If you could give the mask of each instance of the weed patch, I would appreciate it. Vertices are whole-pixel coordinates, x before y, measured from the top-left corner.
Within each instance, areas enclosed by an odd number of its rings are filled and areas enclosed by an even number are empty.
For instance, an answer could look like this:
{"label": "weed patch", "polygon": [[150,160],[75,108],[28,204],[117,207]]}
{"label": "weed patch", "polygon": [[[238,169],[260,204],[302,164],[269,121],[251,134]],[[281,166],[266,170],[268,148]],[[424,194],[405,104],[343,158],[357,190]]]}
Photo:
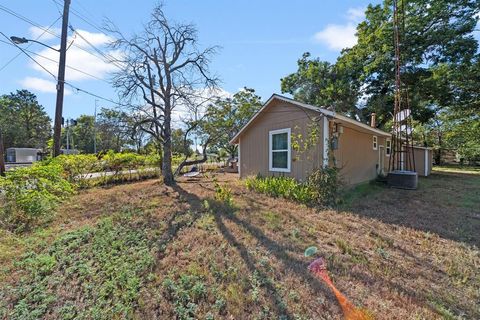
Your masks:
{"label": "weed patch", "polygon": [[142,224],[137,225],[135,217],[130,214],[102,220],[98,225],[69,232],[58,238],[49,249],[38,253],[32,252],[26,253],[14,266],[23,271],[20,281],[14,286],[3,288],[6,299],[0,305],[3,314],[12,319],[34,319],[49,317],[65,319],[84,318],[128,318],[133,315],[141,289],[154,265],[155,246]]}
{"label": "weed patch", "polygon": [[24,231],[32,227],[50,221],[54,215],[54,211],[60,203],[73,193],[73,187],[69,182],[62,178],[62,171],[61,167],[56,165],[40,166],[34,165],[35,166],[8,171],[5,177],[0,177],[0,225],[10,230],[20,231]]}

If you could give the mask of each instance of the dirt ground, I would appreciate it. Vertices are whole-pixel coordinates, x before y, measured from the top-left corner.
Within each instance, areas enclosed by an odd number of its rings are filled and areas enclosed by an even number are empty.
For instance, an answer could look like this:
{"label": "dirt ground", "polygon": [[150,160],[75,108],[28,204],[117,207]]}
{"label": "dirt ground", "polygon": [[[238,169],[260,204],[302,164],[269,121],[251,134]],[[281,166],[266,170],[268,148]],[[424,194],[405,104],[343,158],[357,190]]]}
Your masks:
{"label": "dirt ground", "polygon": [[[4,285],[0,287],[0,300],[7,301],[0,308],[0,317],[19,318],[23,309],[31,313],[33,309],[45,318],[66,318],[65,314],[80,317],[87,308],[94,314],[103,314],[120,318],[155,319],[188,318],[211,319],[342,319],[342,313],[337,300],[326,285],[306,269],[313,259],[321,256],[327,260],[329,274],[337,288],[357,307],[375,319],[434,319],[451,318],[480,319],[480,172],[451,171],[442,169],[427,178],[421,178],[417,191],[398,190],[375,184],[359,186],[345,194],[341,209],[319,211],[288,201],[274,198],[248,191],[234,174],[207,175],[192,181],[181,178],[176,187],[167,187],[155,180],[83,191],[61,209],[52,226],[19,239],[15,235],[5,234],[0,241],[0,276]],[[102,250],[111,243],[118,244],[118,238],[102,239],[103,231],[85,240],[64,263],[59,256],[47,272],[33,276],[31,271],[14,262],[28,259],[29,253],[54,255],[51,247],[59,248],[57,238],[87,227],[93,230],[106,218],[112,218],[113,228],[121,228],[120,237],[129,239],[132,229],[135,236],[121,245],[139,245],[150,260],[142,270],[134,259],[125,267],[141,270],[134,275],[139,279],[133,288],[115,278],[120,271],[112,271],[113,287],[102,298],[106,302],[100,305],[98,296],[84,296],[85,286],[90,283],[103,287],[108,279],[98,277],[99,269],[94,269],[96,263],[81,252],[87,243],[100,240]],[[82,282],[77,281],[79,271],[66,272],[79,256],[91,270]],[[44,288],[58,302],[28,296],[25,291],[34,290],[40,281],[46,281]],[[230,189],[233,204],[227,204],[216,196],[215,181],[225,189]],[[319,250],[314,257],[305,258],[304,251],[308,246],[316,246]],[[78,294],[67,294],[59,282],[69,283],[69,290]],[[129,212],[129,218],[115,216],[120,212]],[[115,309],[119,304],[110,301],[120,301],[125,309]],[[66,314],[66,301],[72,306]],[[61,246],[59,252],[71,252]]]}

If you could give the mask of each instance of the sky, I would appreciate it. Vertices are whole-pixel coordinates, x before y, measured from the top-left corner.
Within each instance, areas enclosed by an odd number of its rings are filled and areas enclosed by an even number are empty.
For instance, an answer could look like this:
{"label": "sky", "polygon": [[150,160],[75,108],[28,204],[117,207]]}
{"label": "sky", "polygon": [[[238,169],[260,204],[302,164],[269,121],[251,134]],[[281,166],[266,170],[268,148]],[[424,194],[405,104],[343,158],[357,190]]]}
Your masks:
{"label": "sky", "polygon": [[[297,61],[305,51],[323,60],[334,62],[342,49],[356,44],[355,25],[362,20],[366,6],[380,1],[346,0],[253,1],[189,0],[164,0],[167,17],[178,22],[194,24],[197,28],[201,47],[220,46],[218,54],[213,57],[210,69],[221,78],[221,89],[232,94],[244,87],[254,88],[265,101],[274,93],[281,93],[279,79],[297,70]],[[121,53],[109,51],[106,45],[112,38],[98,29],[106,18],[114,22],[124,34],[140,32],[157,1],[95,0],[71,0],[71,9],[69,22],[76,31],[76,36],[70,29],[69,40],[75,40],[67,52],[67,64],[66,81],[76,87],[114,101],[118,101],[117,94],[109,82],[111,73],[116,67],[99,59],[98,54],[82,38],[86,39],[104,53],[114,56]],[[58,68],[58,52],[34,43],[21,45],[41,66],[34,62],[15,47],[6,43],[7,39],[0,34],[0,89],[0,94],[6,94],[21,89],[27,89],[36,94],[38,99],[52,119],[54,115],[56,92],[55,81],[51,73],[56,76]],[[3,0],[0,4],[0,31],[9,37],[13,35],[37,40],[58,49],[61,23],[62,0]],[[63,114],[65,118],[75,118],[82,114],[94,114],[96,98],[99,107],[114,107],[113,103],[99,99],[66,85]],[[20,20],[19,15],[23,16],[27,21]],[[51,34],[41,29],[49,28]],[[13,12],[18,17],[6,12]]]}

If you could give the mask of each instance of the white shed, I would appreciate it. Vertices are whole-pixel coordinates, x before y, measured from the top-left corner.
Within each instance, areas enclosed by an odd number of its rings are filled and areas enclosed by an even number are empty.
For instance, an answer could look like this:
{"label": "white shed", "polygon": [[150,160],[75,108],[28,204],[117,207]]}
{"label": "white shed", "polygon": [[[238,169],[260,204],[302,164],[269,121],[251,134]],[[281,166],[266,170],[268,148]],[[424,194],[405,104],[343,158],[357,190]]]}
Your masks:
{"label": "white shed", "polygon": [[8,148],[6,151],[7,162],[16,163],[31,163],[37,161],[41,159],[41,149],[33,148]]}

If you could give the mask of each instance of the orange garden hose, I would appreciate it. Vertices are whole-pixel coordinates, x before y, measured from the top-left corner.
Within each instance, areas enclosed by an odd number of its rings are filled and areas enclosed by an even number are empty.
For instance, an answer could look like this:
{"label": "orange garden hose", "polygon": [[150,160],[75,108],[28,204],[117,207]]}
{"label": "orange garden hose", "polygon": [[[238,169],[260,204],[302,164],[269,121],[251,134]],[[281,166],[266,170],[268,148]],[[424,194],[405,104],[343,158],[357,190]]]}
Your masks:
{"label": "orange garden hose", "polygon": [[344,316],[346,320],[371,320],[372,317],[359,310],[335,287],[327,273],[326,263],[324,259],[320,257],[311,263],[308,268],[311,272],[321,279],[331,288],[337,299],[342,309]]}

